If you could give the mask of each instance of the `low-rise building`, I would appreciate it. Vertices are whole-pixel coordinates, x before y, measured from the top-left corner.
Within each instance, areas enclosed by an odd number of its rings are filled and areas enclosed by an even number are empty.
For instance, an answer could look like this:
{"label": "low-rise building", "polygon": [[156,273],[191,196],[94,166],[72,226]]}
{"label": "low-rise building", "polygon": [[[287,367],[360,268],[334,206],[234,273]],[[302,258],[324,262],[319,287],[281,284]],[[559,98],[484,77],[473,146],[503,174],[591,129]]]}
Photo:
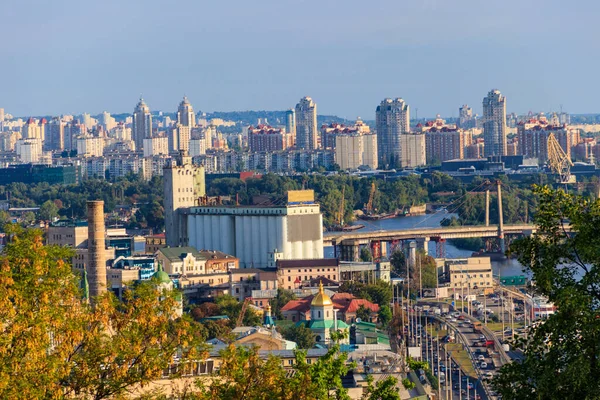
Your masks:
{"label": "low-rise building", "polygon": [[455,290],[468,289],[483,289],[493,287],[493,277],[490,257],[471,257],[460,259],[437,259],[438,267],[438,272],[441,268],[443,271],[441,282],[448,284],[449,289]]}
{"label": "low-rise building", "polygon": [[276,262],[279,287],[284,288],[289,290],[298,288],[314,278],[323,277],[339,283],[340,277],[340,267],[338,259],[314,259],[292,260],[283,260],[281,259]]}
{"label": "low-rise building", "polygon": [[199,253],[195,248],[187,246],[189,247],[165,247],[158,249],[155,256],[158,263],[160,263],[163,267],[165,272],[170,275],[202,275],[206,273],[206,258]]}
{"label": "low-rise building", "polygon": [[145,241],[145,253],[149,254],[153,254],[161,248],[166,247],[166,237],[164,232],[157,234],[146,236]]}

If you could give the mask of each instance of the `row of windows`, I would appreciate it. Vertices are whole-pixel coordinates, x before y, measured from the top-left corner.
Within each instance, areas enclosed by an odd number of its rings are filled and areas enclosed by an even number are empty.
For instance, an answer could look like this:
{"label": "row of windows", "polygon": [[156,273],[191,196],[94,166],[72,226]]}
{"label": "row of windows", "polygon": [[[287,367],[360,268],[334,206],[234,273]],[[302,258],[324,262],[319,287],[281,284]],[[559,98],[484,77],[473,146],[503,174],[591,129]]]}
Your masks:
{"label": "row of windows", "polygon": [[[472,274],[459,274],[461,275],[455,274],[455,278],[469,278],[467,279],[473,278],[477,278],[476,274],[470,275]],[[484,274],[479,274],[479,278],[484,278]],[[486,279],[487,278],[491,277],[490,276],[489,272],[488,274],[485,274]]]}
{"label": "row of windows", "polygon": [[[304,281],[312,280],[313,278],[312,274],[311,276],[304,276]],[[326,275],[327,279],[335,279],[336,279],[334,274],[332,278],[332,275]],[[292,277],[288,276],[288,282],[291,282],[291,278]],[[300,278],[301,279],[302,279],[301,275]],[[323,276],[325,276],[324,274]]]}
{"label": "row of windows", "polygon": [[[316,271],[317,272],[323,272],[328,271],[326,272],[335,271],[335,268],[327,268],[325,271],[325,268],[319,269],[321,268],[317,268]],[[304,269],[303,273],[304,272],[313,272],[312,269]],[[299,271],[295,271],[296,273],[301,272],[302,272],[302,269],[297,270]],[[288,269],[288,273],[291,273],[291,271],[292,270]]]}

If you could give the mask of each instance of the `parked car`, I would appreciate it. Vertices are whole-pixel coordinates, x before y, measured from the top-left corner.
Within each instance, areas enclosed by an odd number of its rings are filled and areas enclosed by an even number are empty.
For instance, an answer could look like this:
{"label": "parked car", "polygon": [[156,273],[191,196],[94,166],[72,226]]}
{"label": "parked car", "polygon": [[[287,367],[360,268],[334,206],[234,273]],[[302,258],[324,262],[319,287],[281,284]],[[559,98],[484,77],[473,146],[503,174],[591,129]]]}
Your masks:
{"label": "parked car", "polygon": [[486,369],[488,367],[487,363],[483,361],[483,362],[480,363],[480,368],[482,369]]}
{"label": "parked car", "polygon": [[484,361],[485,359],[484,355],[482,354],[481,354],[476,358],[480,361]]}

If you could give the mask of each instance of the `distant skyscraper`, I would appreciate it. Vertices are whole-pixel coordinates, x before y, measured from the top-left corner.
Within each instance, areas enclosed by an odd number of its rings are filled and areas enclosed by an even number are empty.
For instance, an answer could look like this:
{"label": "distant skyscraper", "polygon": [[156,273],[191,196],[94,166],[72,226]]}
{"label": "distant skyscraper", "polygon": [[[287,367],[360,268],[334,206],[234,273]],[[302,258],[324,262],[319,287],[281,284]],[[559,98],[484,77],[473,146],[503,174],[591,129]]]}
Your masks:
{"label": "distant skyscraper", "polygon": [[152,117],[149,108],[141,97],[139,102],[134,109],[133,118],[132,134],[134,142],[136,147],[136,151],[143,151],[143,139],[152,137]]}
{"label": "distant skyscraper", "polygon": [[195,117],[192,105],[191,105],[186,96],[184,96],[183,101],[180,103],[177,114],[177,123],[184,126],[190,127],[190,128],[195,126]]}
{"label": "distant skyscraper", "polygon": [[475,126],[475,120],[473,116],[473,113],[472,108],[465,104],[461,107],[459,109],[459,121],[458,125],[460,128],[467,129],[474,128]]}
{"label": "distant skyscraper", "polygon": [[296,121],[295,110],[291,109],[286,111],[286,132],[292,134],[295,138],[296,132]]}
{"label": "distant skyscraper", "polygon": [[483,100],[483,116],[484,152],[485,156],[502,156],[507,154],[506,119],[506,99],[499,90],[491,90]]}
{"label": "distant skyscraper", "polygon": [[4,108],[0,108],[0,122],[4,121],[5,119],[5,112]]}
{"label": "distant skyscraper", "polygon": [[54,117],[47,125],[45,139],[44,144],[44,149],[51,150],[62,151],[65,146],[65,136],[64,138],[65,130],[65,124],[59,117]]}
{"label": "distant skyscraper", "polygon": [[395,99],[385,98],[376,109],[376,127],[378,150],[379,166],[384,168],[387,166],[391,167],[400,166],[402,154],[401,149],[401,135],[410,131],[410,123],[409,106],[400,98]]}
{"label": "distant skyscraper", "polygon": [[317,104],[309,97],[305,97],[300,100],[295,109],[296,119],[296,146],[298,149],[313,150],[318,147],[317,112]]}

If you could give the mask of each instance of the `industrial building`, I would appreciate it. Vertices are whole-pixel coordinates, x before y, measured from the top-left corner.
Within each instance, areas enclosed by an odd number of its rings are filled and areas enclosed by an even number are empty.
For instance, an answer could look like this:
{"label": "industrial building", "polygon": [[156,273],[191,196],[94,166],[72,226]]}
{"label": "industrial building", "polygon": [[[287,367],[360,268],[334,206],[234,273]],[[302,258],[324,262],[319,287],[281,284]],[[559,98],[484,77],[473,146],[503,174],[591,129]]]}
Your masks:
{"label": "industrial building", "polygon": [[[168,246],[189,246],[199,249],[210,249],[230,254],[238,258],[240,268],[262,268],[275,265],[269,260],[273,253],[277,253],[277,259],[306,259],[323,258],[323,247],[322,216],[319,204],[314,202],[314,191],[289,191],[283,204],[258,206],[246,206],[215,204],[210,205],[200,204],[205,191],[203,169],[201,180],[194,177],[199,172],[191,163],[191,159],[182,154],[178,161],[171,162],[164,168],[165,215],[166,241]],[[202,182],[201,189],[197,183]]]}
{"label": "industrial building", "polygon": [[[257,206],[228,206],[222,205],[191,207],[183,210],[180,217],[182,221],[181,225],[187,227],[187,237],[177,238],[191,247],[217,250],[233,255],[239,259],[240,268],[263,268],[270,265],[270,253],[278,253],[278,259],[323,259],[323,246],[322,217],[319,204],[314,202],[314,193],[310,191],[289,191],[287,203],[283,205]],[[167,229],[167,243],[171,233]]]}

